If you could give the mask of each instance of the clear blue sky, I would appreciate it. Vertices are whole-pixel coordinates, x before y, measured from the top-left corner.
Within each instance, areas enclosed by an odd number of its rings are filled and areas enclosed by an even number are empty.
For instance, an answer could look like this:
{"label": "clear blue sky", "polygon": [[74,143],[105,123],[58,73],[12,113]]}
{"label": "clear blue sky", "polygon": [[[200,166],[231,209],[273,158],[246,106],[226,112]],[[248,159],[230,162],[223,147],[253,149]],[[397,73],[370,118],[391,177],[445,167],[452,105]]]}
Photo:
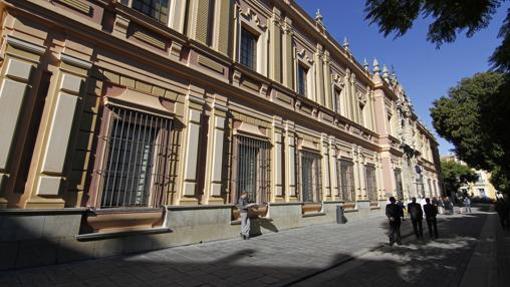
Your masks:
{"label": "clear blue sky", "polygon": [[434,45],[426,41],[426,34],[430,21],[421,19],[415,23],[414,27],[404,36],[396,39],[391,35],[385,38],[379,33],[377,25],[370,25],[364,18],[364,0],[296,0],[309,14],[314,16],[318,8],[324,17],[324,22],[330,34],[342,43],[345,36],[349,39],[351,50],[360,63],[365,57],[371,64],[374,57],[378,59],[380,63],[394,66],[399,80],[412,100],[415,110],[420,118],[429,129],[433,131],[440,144],[439,150],[441,155],[448,153],[452,146],[436,134],[432,126],[429,110],[434,100],[446,94],[449,88],[456,85],[460,79],[471,76],[475,73],[485,71],[489,68],[488,58],[501,41],[497,37],[500,26],[503,22],[508,4],[501,7],[488,28],[481,31],[471,38],[460,35],[454,43],[443,45],[440,49],[436,49]]}

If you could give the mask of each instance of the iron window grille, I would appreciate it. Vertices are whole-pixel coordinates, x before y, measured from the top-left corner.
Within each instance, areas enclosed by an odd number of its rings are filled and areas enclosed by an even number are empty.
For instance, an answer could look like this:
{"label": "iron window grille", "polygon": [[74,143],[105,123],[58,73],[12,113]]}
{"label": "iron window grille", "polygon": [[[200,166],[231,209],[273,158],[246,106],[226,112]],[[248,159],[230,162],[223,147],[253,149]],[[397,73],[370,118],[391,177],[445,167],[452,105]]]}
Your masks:
{"label": "iron window grille", "polygon": [[236,135],[234,138],[235,156],[234,160],[236,167],[236,175],[233,179],[236,194],[234,198],[236,203],[242,192],[247,192],[249,201],[259,204],[264,204],[269,201],[270,181],[270,144],[268,141],[254,138],[247,136]]}
{"label": "iron window grille", "polygon": [[355,192],[354,179],[353,166],[354,166],[352,162],[347,160],[338,160],[337,163],[339,172],[339,177],[340,195],[344,201],[348,202],[352,202],[356,200]]}
{"label": "iron window grille", "polygon": [[376,177],[376,173],[375,175],[376,170],[374,166],[370,165],[366,165],[365,168],[365,173],[366,179],[365,177],[366,183],[366,188],[368,199],[371,201],[377,201],[378,199],[377,192]]}
{"label": "iron window grille", "polygon": [[305,151],[301,151],[301,185],[302,201],[306,203],[316,203],[321,202],[322,197],[321,180],[321,167],[320,163],[321,157],[319,154],[313,152]]}
{"label": "iron window grille", "polygon": [[298,66],[297,77],[297,93],[302,96],[306,97],[307,95],[307,76],[308,70],[303,65],[299,64]]}
{"label": "iron window grille", "polygon": [[170,0],[121,0],[123,5],[129,6],[138,11],[163,23],[168,23],[169,15]]}
{"label": "iron window grille", "polygon": [[240,62],[244,65],[253,70],[256,70],[257,56],[257,37],[250,32],[244,28],[241,28],[241,37],[240,58]]}
{"label": "iron window grille", "polygon": [[108,133],[103,139],[105,143],[105,163],[100,171],[101,181],[100,208],[137,207],[160,207],[163,201],[170,182],[169,170],[171,139],[171,129],[172,123],[171,119],[151,114],[115,106],[108,106],[111,119]]}
{"label": "iron window grille", "polygon": [[396,194],[399,200],[404,198],[403,191],[403,186],[402,181],[401,170],[399,169],[395,169],[394,172],[395,181],[396,185]]}

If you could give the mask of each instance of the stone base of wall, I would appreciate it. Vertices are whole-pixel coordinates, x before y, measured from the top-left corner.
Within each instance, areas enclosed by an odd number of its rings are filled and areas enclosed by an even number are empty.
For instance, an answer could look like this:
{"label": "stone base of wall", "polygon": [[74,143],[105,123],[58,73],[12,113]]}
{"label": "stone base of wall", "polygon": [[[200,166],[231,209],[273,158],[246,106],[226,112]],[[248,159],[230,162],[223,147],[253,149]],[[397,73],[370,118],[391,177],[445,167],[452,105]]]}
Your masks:
{"label": "stone base of wall", "polygon": [[[168,207],[165,224],[168,229],[150,231],[103,235],[101,234],[91,237],[80,235],[80,229],[86,209],[47,210],[43,211],[19,210],[5,210],[0,212],[0,270],[14,269],[47,265],[140,252],[217,240],[229,239],[239,237],[240,226],[238,222],[232,221],[232,206],[206,206],[202,207]],[[298,204],[278,204],[270,205],[267,216],[263,218],[252,219],[252,236],[258,236],[287,229],[303,227],[314,224],[336,223],[336,207],[342,203],[337,202],[323,203],[321,212],[314,214],[302,214],[302,206]],[[347,223],[353,223],[362,218],[383,213],[380,208],[376,209],[358,204],[356,209],[348,211],[344,215]]]}

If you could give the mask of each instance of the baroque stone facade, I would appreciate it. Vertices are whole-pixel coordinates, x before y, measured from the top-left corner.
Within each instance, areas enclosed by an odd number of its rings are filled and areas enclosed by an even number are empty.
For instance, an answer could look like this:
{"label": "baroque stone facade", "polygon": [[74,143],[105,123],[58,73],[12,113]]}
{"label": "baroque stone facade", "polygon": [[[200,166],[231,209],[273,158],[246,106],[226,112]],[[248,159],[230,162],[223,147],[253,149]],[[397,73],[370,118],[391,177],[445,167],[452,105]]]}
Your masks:
{"label": "baroque stone facade", "polygon": [[[358,63],[349,50],[347,40],[341,46],[326,31],[319,13],[313,19],[291,0],[161,0],[153,1],[131,0],[1,0],[0,176],[1,248],[16,252],[13,261],[0,263],[5,268],[30,266],[160,248],[201,241],[233,237],[238,233],[238,214],[235,204],[240,193],[245,192],[260,206],[252,211],[256,233],[336,220],[335,206],[343,206],[348,220],[378,211],[390,194],[406,199],[412,196],[437,196],[441,194],[438,162],[437,141],[418,119],[406,94],[396,77],[374,60],[373,66]],[[36,262],[24,259],[35,240],[50,250]],[[57,234],[52,231],[56,221],[73,227]]]}

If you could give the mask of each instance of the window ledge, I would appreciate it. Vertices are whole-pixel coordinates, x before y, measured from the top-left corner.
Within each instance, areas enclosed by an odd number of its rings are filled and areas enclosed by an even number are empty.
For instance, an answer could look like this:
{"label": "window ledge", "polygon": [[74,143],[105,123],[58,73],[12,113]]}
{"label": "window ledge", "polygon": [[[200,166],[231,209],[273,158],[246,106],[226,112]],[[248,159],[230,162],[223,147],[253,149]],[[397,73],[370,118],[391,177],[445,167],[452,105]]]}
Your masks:
{"label": "window ledge", "polygon": [[167,233],[173,231],[167,227],[158,227],[160,228],[155,228],[135,230],[130,231],[110,232],[103,232],[83,234],[78,234],[75,238],[80,241],[88,241],[92,240],[112,238],[129,236],[133,235],[150,234]]}
{"label": "window ledge", "polygon": [[344,213],[349,213],[358,212],[358,209],[346,209],[345,208]]}
{"label": "window ledge", "polygon": [[302,215],[302,218],[313,217],[320,216],[324,216],[327,214],[323,212],[315,212],[313,213],[307,213]]}

